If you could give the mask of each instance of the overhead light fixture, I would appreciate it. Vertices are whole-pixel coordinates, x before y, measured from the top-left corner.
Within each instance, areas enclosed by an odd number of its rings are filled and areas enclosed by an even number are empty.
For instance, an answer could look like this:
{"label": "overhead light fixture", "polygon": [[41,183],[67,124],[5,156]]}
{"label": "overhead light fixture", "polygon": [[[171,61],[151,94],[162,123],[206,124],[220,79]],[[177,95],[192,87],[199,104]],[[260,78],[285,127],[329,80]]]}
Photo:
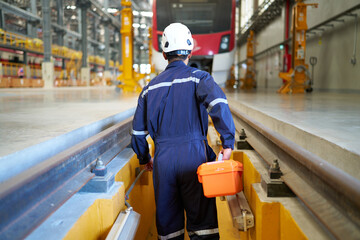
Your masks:
{"label": "overhead light fixture", "polygon": [[134,10],[133,13],[134,16],[138,16],[139,14],[139,12]]}
{"label": "overhead light fixture", "polygon": [[76,8],[76,6],[74,5],[70,5],[65,8],[68,9],[75,10]]}
{"label": "overhead light fixture", "polygon": [[144,29],[148,26],[146,24],[142,24],[141,23],[140,28]]}
{"label": "overhead light fixture", "polygon": [[72,20],[75,20],[76,18],[75,14],[74,16],[73,14],[71,17]]}
{"label": "overhead light fixture", "polygon": [[118,12],[118,9],[114,8],[108,8],[107,11],[109,13],[114,13]]}
{"label": "overhead light fixture", "polygon": [[138,23],[133,23],[132,27],[133,26],[135,28],[139,28],[140,26],[140,24]]}
{"label": "overhead light fixture", "polygon": [[153,12],[142,11],[141,13],[140,11],[141,16],[146,17],[153,17]]}

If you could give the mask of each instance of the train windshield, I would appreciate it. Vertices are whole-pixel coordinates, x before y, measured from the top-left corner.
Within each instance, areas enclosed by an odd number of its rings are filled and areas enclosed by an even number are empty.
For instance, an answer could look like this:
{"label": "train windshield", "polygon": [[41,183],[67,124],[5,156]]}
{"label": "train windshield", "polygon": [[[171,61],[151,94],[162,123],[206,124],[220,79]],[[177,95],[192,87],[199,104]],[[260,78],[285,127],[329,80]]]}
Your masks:
{"label": "train windshield", "polygon": [[170,23],[179,22],[188,26],[192,34],[204,34],[229,31],[231,27],[232,0],[156,0],[157,27],[159,31],[163,31]]}

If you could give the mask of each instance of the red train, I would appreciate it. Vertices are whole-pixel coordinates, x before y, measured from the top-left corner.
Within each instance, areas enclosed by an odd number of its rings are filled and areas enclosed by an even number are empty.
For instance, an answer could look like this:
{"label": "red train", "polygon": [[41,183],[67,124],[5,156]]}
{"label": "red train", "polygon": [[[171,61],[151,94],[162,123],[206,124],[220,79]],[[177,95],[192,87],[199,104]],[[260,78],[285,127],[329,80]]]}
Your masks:
{"label": "red train", "polygon": [[190,61],[189,65],[210,72],[216,81],[220,86],[224,86],[229,75],[231,66],[234,62],[235,50],[235,13],[236,5],[235,0],[153,0],[153,61],[156,71],[163,71],[168,63],[163,59],[161,51],[161,39],[163,30],[171,23],[178,22],[185,24],[191,30],[194,40],[194,45],[193,56]]}

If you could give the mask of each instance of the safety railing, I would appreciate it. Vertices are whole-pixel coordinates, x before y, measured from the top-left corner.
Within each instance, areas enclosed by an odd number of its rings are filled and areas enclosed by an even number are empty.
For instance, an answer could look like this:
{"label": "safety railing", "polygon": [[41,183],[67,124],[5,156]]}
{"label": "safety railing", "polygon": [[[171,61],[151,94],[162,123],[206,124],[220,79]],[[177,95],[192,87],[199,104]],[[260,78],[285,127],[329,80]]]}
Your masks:
{"label": "safety railing", "polygon": [[24,70],[24,76],[26,76],[26,70],[25,65],[20,63],[2,62],[3,70],[3,76],[12,77],[17,77],[18,75],[17,73],[20,68],[23,68]]}

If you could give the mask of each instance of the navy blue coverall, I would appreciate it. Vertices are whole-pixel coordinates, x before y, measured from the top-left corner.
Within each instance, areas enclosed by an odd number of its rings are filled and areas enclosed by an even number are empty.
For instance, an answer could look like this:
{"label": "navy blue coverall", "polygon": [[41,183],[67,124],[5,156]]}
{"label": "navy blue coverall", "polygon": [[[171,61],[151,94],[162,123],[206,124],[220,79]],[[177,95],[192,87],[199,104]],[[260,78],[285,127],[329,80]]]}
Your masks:
{"label": "navy blue coverall", "polygon": [[156,206],[156,222],[159,239],[184,239],[184,208],[187,216],[187,229],[191,239],[219,239],[215,198],[206,198],[203,193],[202,185],[197,181],[197,167],[206,161],[215,161],[216,155],[208,144],[206,139],[208,127],[208,113],[211,117],[215,127],[220,134],[223,148],[233,148],[235,128],[225,95],[221,89],[214,81],[210,74],[188,66],[182,61],[174,61],[168,65],[166,69],[149,83],[140,94],[133,122],[132,141],[132,147],[138,157],[140,164],[147,164],[151,158],[146,137],[149,133],[155,143],[155,153],[153,167],[153,177]]}

